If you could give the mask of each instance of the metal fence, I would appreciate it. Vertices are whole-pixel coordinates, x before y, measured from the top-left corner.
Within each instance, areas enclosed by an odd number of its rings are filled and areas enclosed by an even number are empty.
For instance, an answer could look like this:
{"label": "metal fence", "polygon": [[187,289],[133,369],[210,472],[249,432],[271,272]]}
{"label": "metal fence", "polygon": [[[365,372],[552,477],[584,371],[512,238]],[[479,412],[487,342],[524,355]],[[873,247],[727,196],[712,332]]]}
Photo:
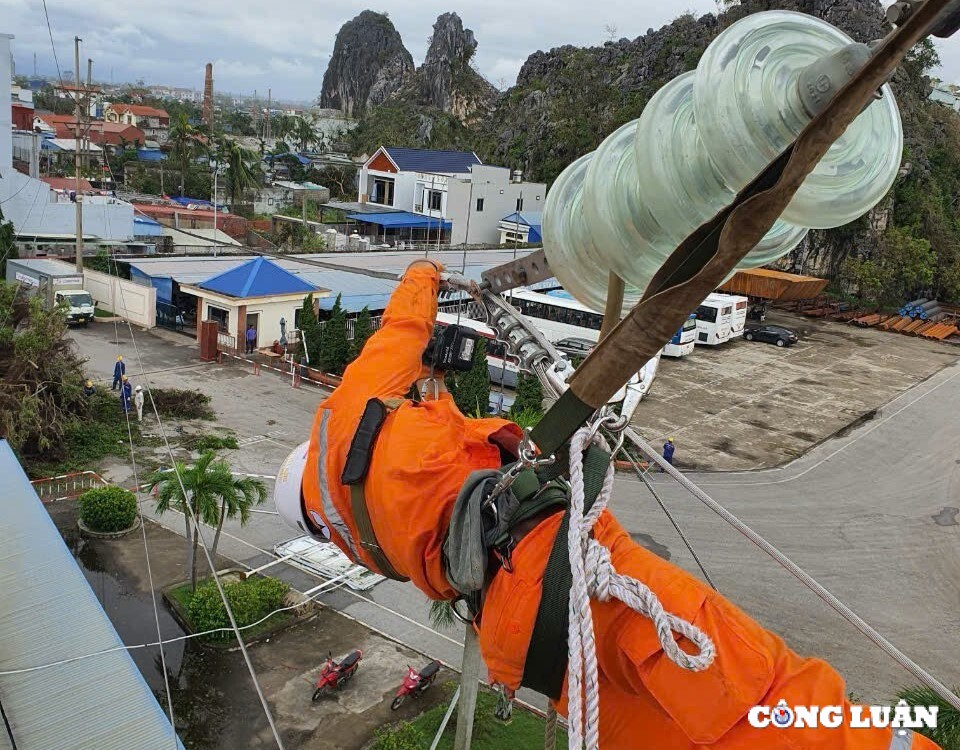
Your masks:
{"label": "metal fence", "polygon": [[108,482],[95,472],[91,471],[81,472],[34,480],[31,483],[35,491],[42,502],[49,502],[76,497],[91,489],[108,486]]}
{"label": "metal fence", "polygon": [[173,305],[168,303],[156,301],[156,325],[170,330],[183,331],[186,325],[186,321],[183,313],[180,309]]}
{"label": "metal fence", "polygon": [[236,337],[230,334],[223,332],[218,332],[218,336],[217,343],[218,351],[235,352],[237,351],[236,342]]}

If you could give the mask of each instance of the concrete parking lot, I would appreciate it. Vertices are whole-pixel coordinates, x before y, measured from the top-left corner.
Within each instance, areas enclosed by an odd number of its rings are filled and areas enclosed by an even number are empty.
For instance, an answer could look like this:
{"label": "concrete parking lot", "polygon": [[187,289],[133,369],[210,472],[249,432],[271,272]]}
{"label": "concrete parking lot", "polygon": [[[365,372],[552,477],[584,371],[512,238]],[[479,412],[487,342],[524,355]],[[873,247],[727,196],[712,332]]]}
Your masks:
{"label": "concrete parking lot", "polygon": [[740,339],[717,347],[697,347],[692,355],[679,360],[663,358],[655,384],[636,412],[634,423],[643,435],[658,445],[672,435],[677,445],[675,463],[681,467],[700,470],[747,470],[778,467],[800,456],[814,446],[854,424],[871,419],[879,407],[958,359],[960,348],[943,343],[774,311],[765,322],[793,328],[801,340],[789,349]]}

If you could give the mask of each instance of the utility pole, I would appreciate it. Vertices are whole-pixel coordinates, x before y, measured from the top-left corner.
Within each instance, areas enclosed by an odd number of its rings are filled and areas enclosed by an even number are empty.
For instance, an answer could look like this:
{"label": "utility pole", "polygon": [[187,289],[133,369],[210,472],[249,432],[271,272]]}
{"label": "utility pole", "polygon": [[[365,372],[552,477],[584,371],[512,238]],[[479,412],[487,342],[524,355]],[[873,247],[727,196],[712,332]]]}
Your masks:
{"label": "utility pole", "polygon": [[81,130],[81,118],[82,106],[80,93],[81,89],[79,47],[81,41],[80,37],[75,37],[75,112],[76,116],[75,163],[75,208],[76,242],[75,248],[76,258],[76,271],[83,276],[83,245],[82,206],[80,182],[81,178],[81,154],[80,150]]}
{"label": "utility pole", "polygon": [[269,140],[271,136],[272,112],[272,88],[268,88],[268,100],[265,127],[265,140]]}

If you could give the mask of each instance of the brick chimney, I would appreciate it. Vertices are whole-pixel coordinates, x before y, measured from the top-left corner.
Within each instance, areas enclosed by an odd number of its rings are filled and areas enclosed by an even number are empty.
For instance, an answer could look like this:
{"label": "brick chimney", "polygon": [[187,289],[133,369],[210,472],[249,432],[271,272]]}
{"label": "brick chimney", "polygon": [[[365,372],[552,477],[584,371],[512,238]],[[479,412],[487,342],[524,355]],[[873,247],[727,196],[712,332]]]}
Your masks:
{"label": "brick chimney", "polygon": [[202,119],[204,124],[208,127],[212,128],[213,124],[213,67],[212,63],[206,63],[204,90],[204,95],[202,109]]}

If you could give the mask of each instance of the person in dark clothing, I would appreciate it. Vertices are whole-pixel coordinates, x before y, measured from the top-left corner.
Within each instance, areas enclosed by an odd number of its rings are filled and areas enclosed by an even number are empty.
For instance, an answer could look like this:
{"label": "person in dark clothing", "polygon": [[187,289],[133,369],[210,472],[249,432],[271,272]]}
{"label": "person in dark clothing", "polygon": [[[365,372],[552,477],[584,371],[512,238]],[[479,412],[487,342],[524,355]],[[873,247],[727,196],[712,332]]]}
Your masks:
{"label": "person in dark clothing", "polygon": [[114,368],[114,375],[113,379],[112,390],[116,390],[122,383],[122,379],[125,373],[125,364],[122,356],[118,356]]}
{"label": "person in dark clothing", "polygon": [[663,457],[669,464],[673,465],[673,459],[675,448],[674,440],[671,436],[663,445]]}
{"label": "person in dark clothing", "polygon": [[256,328],[251,324],[246,332],[246,353],[250,354],[254,352],[257,334]]}
{"label": "person in dark clothing", "polygon": [[89,398],[96,392],[96,388],[91,380],[87,379],[85,382],[83,390],[85,396]]}
{"label": "person in dark clothing", "polygon": [[132,387],[127,376],[123,375],[122,378],[122,383],[120,392],[121,406],[124,412],[128,413],[131,407],[132,401]]}

